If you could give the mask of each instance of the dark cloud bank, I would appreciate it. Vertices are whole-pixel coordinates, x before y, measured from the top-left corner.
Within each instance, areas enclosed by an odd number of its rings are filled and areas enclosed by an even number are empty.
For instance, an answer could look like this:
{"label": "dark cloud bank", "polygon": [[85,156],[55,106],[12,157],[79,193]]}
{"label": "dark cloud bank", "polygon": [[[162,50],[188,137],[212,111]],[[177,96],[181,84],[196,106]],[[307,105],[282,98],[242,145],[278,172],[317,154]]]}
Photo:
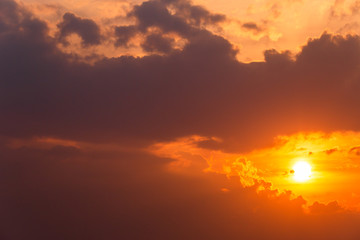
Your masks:
{"label": "dark cloud bank", "polygon": [[[213,14],[202,8],[185,1],[149,1],[134,7],[127,17],[136,19],[136,25],[114,27],[117,45],[127,44],[137,33],[146,36],[143,48],[151,52],[159,52],[164,55],[151,55],[141,58],[126,56],[98,61],[93,65],[77,62],[56,47],[59,42],[66,43],[66,36],[75,33],[82,38],[84,47],[101,43],[101,31],[95,22],[67,13],[58,27],[58,38],[49,38],[47,25],[10,0],[0,0],[0,135],[0,215],[0,239],[238,239],[359,239],[359,215],[342,210],[335,202],[325,205],[317,203],[310,207],[311,214],[304,214],[302,207],[305,202],[302,198],[291,200],[288,193],[275,196],[270,189],[256,194],[256,187],[244,188],[220,175],[199,173],[195,176],[168,173],[163,167],[172,160],[159,158],[137,151],[122,152],[99,150],[85,151],[80,148],[59,145],[50,148],[8,147],[10,139],[18,138],[49,137],[94,143],[113,143],[129,147],[144,147],[152,143],[195,134],[222,138],[224,142],[208,146],[232,151],[244,151],[269,144],[274,136],[309,130],[359,130],[359,89],[360,38],[356,36],[335,36],[324,33],[320,38],[310,40],[298,55],[292,58],[289,52],[265,51],[265,62],[246,64],[236,61],[236,51],[227,40],[206,30],[203,26],[225,21],[225,16]],[[172,38],[163,34],[174,34],[185,39],[187,43],[182,50],[172,49]],[[177,14],[171,14],[167,7],[175,8]],[[220,191],[224,186],[232,190],[226,193]]]}
{"label": "dark cloud bank", "polygon": [[66,40],[66,37],[74,33],[78,34],[82,38],[82,42],[83,46],[98,45],[101,41],[101,35],[99,26],[93,21],[89,19],[82,19],[78,17],[71,13],[66,13],[63,17],[63,21],[58,24],[59,31],[59,35],[58,37],[61,42],[66,45],[69,44]]}

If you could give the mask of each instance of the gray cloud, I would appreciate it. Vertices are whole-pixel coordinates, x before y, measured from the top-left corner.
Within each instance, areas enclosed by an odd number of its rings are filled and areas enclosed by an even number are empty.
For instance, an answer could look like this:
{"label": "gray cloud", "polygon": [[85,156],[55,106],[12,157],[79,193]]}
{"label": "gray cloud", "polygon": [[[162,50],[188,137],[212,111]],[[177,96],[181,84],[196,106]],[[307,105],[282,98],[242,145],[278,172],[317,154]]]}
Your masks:
{"label": "gray cloud", "polygon": [[59,32],[59,41],[66,45],[68,43],[66,39],[68,36],[74,33],[79,35],[81,37],[83,46],[99,45],[101,42],[101,35],[99,26],[91,19],[83,19],[78,17],[71,13],[64,13],[62,22],[57,25]]}
{"label": "gray cloud", "polygon": [[253,22],[245,22],[247,23],[243,23],[242,26],[243,29],[254,32],[255,33],[259,33],[263,31],[263,28],[257,24]]}
{"label": "gray cloud", "polygon": [[[173,1],[149,0],[135,6],[128,14],[128,18],[133,18],[137,21],[135,25],[127,26],[119,26],[115,27],[115,31],[116,41],[115,46],[127,46],[127,45],[131,38],[138,34],[146,35],[153,28],[157,28],[156,33],[150,32],[150,39],[154,42],[154,36],[160,33],[174,33],[188,40],[205,31],[202,27],[204,25],[215,25],[226,20],[226,16],[219,14],[212,14],[202,6],[194,5],[191,2],[182,0]],[[166,42],[162,37],[162,41],[156,41],[159,50],[160,44],[166,44],[160,48],[168,48],[170,38]],[[148,45],[149,36],[146,36],[147,40],[143,45]],[[169,8],[175,9],[175,13],[170,12]],[[160,40],[159,35],[157,38]]]}
{"label": "gray cloud", "polygon": [[137,30],[136,26],[117,26],[119,27],[115,27],[115,35],[116,39],[115,46],[127,46],[130,40],[137,34]]}
{"label": "gray cloud", "polygon": [[142,46],[143,50],[147,51],[148,52],[153,52],[168,53],[172,51],[173,49],[172,45],[173,45],[174,40],[170,38],[166,37],[164,37],[160,34],[151,34],[147,36],[144,42],[141,46]]}

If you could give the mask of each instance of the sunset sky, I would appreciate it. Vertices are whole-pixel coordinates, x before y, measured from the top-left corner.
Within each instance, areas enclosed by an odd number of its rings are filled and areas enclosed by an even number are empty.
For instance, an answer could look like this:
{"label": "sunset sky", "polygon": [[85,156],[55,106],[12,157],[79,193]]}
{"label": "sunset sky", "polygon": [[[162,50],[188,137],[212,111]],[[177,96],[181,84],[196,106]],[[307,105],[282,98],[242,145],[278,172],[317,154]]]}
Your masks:
{"label": "sunset sky", "polygon": [[360,240],[360,0],[245,0],[241,1],[199,0],[0,0],[0,240],[7,240],[227,240],[308,240]]}

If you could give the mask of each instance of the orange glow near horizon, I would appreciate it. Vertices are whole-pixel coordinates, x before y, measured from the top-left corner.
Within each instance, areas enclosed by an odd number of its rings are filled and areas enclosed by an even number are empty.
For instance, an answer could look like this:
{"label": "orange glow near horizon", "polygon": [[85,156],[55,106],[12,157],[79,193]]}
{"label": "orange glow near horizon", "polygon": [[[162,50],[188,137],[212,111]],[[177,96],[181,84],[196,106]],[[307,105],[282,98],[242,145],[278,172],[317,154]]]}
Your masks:
{"label": "orange glow near horizon", "polygon": [[256,150],[246,153],[227,153],[221,151],[201,148],[196,144],[207,138],[199,136],[179,139],[174,142],[155,144],[150,151],[155,155],[172,158],[176,160],[169,166],[169,170],[187,172],[196,165],[198,170],[202,166],[201,162],[205,160],[207,164],[204,171],[220,173],[229,176],[239,176],[243,186],[252,186],[257,181],[271,182],[273,189],[290,190],[296,195],[300,195],[310,202],[320,201],[326,203],[336,200],[345,207],[360,210],[360,188],[357,183],[360,179],[360,167],[358,163],[360,159],[360,149],[358,145],[360,138],[360,132],[336,132],[329,134],[317,132],[315,133],[300,133],[289,136],[278,136],[273,147]]}

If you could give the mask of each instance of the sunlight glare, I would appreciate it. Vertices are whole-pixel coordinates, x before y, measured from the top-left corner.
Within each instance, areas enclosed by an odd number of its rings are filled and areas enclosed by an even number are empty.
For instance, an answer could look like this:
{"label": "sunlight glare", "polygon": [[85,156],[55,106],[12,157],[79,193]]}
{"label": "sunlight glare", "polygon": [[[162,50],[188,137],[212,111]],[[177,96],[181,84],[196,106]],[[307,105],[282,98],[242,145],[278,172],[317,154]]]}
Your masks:
{"label": "sunlight glare", "polygon": [[294,180],[298,182],[303,182],[309,180],[311,176],[311,168],[310,164],[304,161],[299,161],[293,166],[294,176]]}

